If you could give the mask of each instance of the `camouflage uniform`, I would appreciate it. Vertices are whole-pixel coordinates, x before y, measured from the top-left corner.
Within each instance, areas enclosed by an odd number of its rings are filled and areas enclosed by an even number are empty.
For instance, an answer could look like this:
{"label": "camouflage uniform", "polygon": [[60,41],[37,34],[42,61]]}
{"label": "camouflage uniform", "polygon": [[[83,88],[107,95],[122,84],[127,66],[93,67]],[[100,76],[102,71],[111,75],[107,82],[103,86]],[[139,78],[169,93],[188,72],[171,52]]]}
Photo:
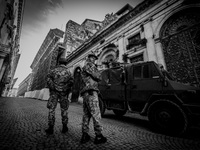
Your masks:
{"label": "camouflage uniform", "polygon": [[71,74],[67,69],[65,65],[59,65],[59,66],[52,70],[51,70],[47,76],[47,84],[50,91],[50,97],[47,103],[47,107],[49,110],[48,122],[49,126],[54,126],[55,120],[55,111],[58,101],[60,104],[62,120],[62,124],[64,125],[67,125],[68,121],[68,108],[69,106],[68,95],[70,91],[73,84],[73,79]]}
{"label": "camouflage uniform", "polygon": [[100,135],[102,130],[102,128],[99,121],[101,118],[100,110],[99,106],[98,95],[99,92],[98,87],[98,81],[102,80],[101,79],[100,73],[97,68],[96,65],[88,60],[87,60],[85,65],[82,69],[82,74],[81,72],[82,77],[81,92],[80,92],[83,98],[83,113],[84,111],[82,126],[82,132],[84,133],[88,133],[89,131],[89,123],[92,116],[94,126],[94,130],[96,135]]}

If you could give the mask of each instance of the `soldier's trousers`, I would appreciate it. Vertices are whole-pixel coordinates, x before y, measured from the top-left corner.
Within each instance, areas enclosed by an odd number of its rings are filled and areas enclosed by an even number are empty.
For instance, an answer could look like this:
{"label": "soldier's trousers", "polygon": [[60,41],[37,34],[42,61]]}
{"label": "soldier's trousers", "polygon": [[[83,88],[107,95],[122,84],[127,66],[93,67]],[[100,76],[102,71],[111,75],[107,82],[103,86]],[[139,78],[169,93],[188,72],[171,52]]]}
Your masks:
{"label": "soldier's trousers", "polygon": [[99,106],[98,95],[96,91],[93,91],[92,94],[86,93],[88,92],[84,93],[83,98],[83,111],[84,115],[83,113],[82,128],[82,132],[84,133],[88,133],[89,131],[89,126],[90,120],[92,117],[93,121],[94,129],[96,135],[102,134],[101,133],[102,129],[102,125],[101,127],[99,120],[101,119],[101,115]]}
{"label": "soldier's trousers", "polygon": [[69,107],[68,94],[64,96],[60,95],[59,94],[55,92],[51,92],[50,95],[50,97],[47,103],[47,107],[49,110],[48,121],[48,125],[50,126],[54,126],[55,122],[55,110],[57,106],[58,100],[60,104],[61,113],[62,121],[63,126],[68,124],[68,109]]}

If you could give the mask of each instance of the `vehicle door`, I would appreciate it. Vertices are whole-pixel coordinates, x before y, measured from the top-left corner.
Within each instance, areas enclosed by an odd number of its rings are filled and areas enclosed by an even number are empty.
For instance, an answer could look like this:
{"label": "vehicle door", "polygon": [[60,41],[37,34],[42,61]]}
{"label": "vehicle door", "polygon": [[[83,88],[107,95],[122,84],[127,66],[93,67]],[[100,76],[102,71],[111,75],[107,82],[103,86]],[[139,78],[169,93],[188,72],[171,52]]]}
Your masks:
{"label": "vehicle door", "polygon": [[134,107],[138,110],[142,109],[144,106],[149,97],[153,94],[160,93],[162,90],[162,84],[160,80],[160,74],[154,63],[144,63],[146,64],[133,65],[131,69],[130,70],[132,74],[132,76],[130,76],[130,84],[127,85],[127,100],[129,101],[129,105],[132,107]]}
{"label": "vehicle door", "polygon": [[109,69],[102,73],[103,82],[99,85],[99,88],[104,99],[114,101],[123,101],[125,98],[124,87],[126,87],[122,84],[121,83],[121,74],[123,70],[119,67],[117,68],[115,68]]}

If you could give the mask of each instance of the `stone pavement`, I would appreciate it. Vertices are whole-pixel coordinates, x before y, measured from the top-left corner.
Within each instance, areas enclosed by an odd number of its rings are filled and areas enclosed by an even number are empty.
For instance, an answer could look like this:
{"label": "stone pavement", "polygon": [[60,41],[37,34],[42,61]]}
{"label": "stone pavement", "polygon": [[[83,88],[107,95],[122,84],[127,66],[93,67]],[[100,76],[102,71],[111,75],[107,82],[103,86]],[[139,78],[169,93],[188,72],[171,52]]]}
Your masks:
{"label": "stone pavement", "polygon": [[85,144],[80,144],[81,132],[82,106],[74,103],[70,103],[69,114],[69,129],[68,133],[64,134],[61,133],[62,126],[60,112],[60,107],[58,104],[56,111],[56,116],[55,131],[54,135],[47,136],[44,131],[47,127],[47,120],[48,110],[46,106],[47,101],[42,101],[35,99],[11,98],[0,98],[0,150],[62,150],[66,150],[70,149],[74,150],[78,149],[95,150],[99,149],[118,150],[130,150],[128,149],[137,150],[200,150],[200,130],[196,129],[191,131],[183,137],[172,137],[153,132],[149,126],[149,124],[146,118],[141,118],[136,115],[128,114],[122,118],[118,118],[111,112],[107,110],[105,118],[102,117],[103,133],[108,139],[108,143],[97,145],[93,144],[95,135],[93,130],[92,123],[90,123],[90,129],[91,141]]}

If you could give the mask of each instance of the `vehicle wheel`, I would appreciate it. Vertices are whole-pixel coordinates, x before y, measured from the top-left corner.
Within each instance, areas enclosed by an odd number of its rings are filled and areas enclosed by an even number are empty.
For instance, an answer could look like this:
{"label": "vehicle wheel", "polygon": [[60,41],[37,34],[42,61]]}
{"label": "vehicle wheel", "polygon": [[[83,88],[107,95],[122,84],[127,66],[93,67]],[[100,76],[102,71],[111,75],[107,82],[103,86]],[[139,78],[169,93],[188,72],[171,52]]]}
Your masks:
{"label": "vehicle wheel", "polygon": [[174,135],[179,135],[183,134],[186,130],[188,125],[188,120],[186,115],[182,109],[181,108],[181,107],[174,103],[168,100],[160,100],[151,104],[148,110],[148,118],[151,123],[155,129],[165,134]]}
{"label": "vehicle wheel", "polygon": [[99,105],[102,118],[103,117],[105,112],[106,106],[105,108],[105,104],[99,96]]}
{"label": "vehicle wheel", "polygon": [[120,117],[126,114],[126,110],[116,110],[114,109],[113,111],[115,115]]}

